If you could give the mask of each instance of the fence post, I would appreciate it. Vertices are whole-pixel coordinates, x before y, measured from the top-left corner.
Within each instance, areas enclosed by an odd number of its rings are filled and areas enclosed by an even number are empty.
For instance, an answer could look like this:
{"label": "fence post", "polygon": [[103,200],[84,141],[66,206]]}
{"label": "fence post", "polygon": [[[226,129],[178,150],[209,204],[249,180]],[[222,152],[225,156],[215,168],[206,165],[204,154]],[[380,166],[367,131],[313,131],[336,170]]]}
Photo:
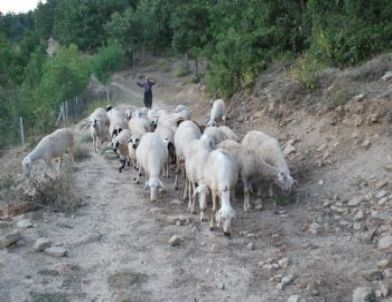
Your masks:
{"label": "fence post", "polygon": [[25,137],[24,130],[23,119],[21,115],[20,117],[20,127],[21,139],[22,145],[24,148],[25,144]]}

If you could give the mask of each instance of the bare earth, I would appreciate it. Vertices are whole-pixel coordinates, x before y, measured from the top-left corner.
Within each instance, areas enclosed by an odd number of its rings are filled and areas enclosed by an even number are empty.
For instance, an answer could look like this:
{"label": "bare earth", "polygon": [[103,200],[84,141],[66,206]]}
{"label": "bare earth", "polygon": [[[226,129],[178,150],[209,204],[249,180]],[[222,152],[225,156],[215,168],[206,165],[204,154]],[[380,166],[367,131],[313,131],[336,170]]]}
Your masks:
{"label": "bare earth", "polygon": [[[84,197],[85,205],[73,214],[44,212],[43,217],[32,221],[34,227],[20,230],[23,238],[14,245],[0,251],[0,301],[217,301],[286,301],[292,295],[298,295],[308,301],[352,301],[352,291],[359,286],[369,286],[378,291],[380,284],[392,285],[392,272],[386,268],[377,268],[377,262],[391,257],[391,246],[384,250],[376,248],[381,237],[392,233],[392,177],[392,142],[389,130],[392,124],[382,119],[376,125],[356,127],[340,124],[332,125],[328,122],[329,114],[318,115],[302,110],[292,112],[286,108],[279,108],[281,115],[278,121],[267,106],[251,100],[245,105],[241,105],[246,99],[237,98],[229,108],[229,125],[243,135],[249,129],[262,129],[280,138],[282,143],[297,137],[296,151],[288,156],[293,173],[300,183],[289,198],[278,194],[271,198],[263,198],[264,209],[244,213],[242,209],[242,194],[237,195],[234,204],[237,216],[231,238],[227,238],[219,231],[210,232],[207,223],[201,223],[197,215],[187,214],[186,205],[181,199],[183,182],[179,192],[172,190],[173,178],[162,178],[168,189],[159,202],[151,204],[147,191],[132,182],[137,173],[129,167],[120,174],[117,169],[120,163],[102,154],[92,154],[91,158],[75,164],[75,185]],[[183,85],[183,81],[173,77],[171,71],[163,72],[155,68],[147,70],[158,82],[154,92],[156,104],[169,110],[179,103],[188,103],[199,121],[203,122],[209,105],[198,84]],[[141,92],[135,84],[137,77],[146,74],[145,69],[116,74],[113,85],[136,102]],[[67,249],[69,255],[59,258],[33,251],[32,246],[38,237],[47,237],[54,243]],[[0,235],[16,229],[17,217],[12,220],[0,221]],[[177,235],[182,239],[178,246],[170,246],[168,242],[172,235]],[[1,163],[12,160],[19,161],[22,155],[13,156],[3,155]],[[354,197],[363,197],[362,203],[352,206],[346,204]],[[386,198],[382,204],[376,194],[383,190]],[[288,205],[278,206],[282,198],[290,201]],[[364,218],[354,218],[360,209],[364,214]],[[290,280],[281,286],[281,280],[288,276]],[[288,265],[277,262],[288,257]],[[367,138],[371,143],[368,147],[362,144]],[[375,230],[374,238],[369,238],[369,231]],[[371,277],[367,276],[369,270],[377,270]],[[262,201],[253,197],[254,205]],[[386,99],[386,105],[390,107],[391,99]],[[389,297],[380,301],[392,301]]]}

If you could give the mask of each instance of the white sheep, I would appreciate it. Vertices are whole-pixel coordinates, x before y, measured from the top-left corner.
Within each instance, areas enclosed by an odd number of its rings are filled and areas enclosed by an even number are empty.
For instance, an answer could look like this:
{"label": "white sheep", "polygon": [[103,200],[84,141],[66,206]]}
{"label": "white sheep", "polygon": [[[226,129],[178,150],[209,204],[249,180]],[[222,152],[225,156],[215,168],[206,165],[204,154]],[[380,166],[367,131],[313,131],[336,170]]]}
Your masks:
{"label": "white sheep", "polygon": [[239,174],[242,180],[244,192],[244,211],[248,211],[251,207],[250,200],[250,194],[252,187],[252,183],[254,183],[255,179],[272,179],[279,187],[284,188],[289,184],[284,182],[288,180],[284,177],[284,173],[277,168],[267,163],[259,156],[257,152],[241,144],[231,140],[225,140],[216,147],[226,150],[236,159],[238,164]]}
{"label": "white sheep", "polygon": [[203,133],[203,140],[207,141],[208,140],[210,145],[214,148],[221,142],[227,138],[225,134],[221,129],[214,127],[206,127]]}
{"label": "white sheep", "polygon": [[93,140],[94,151],[97,152],[100,148],[104,141],[108,140],[110,138],[108,137],[109,131],[110,121],[104,108],[96,108],[92,114],[90,115],[88,119],[90,124],[90,130]]}
{"label": "white sheep", "polygon": [[148,131],[148,121],[144,118],[136,116],[131,118],[129,122],[129,128],[131,132],[131,136],[129,141],[128,148],[129,155],[132,162],[134,168],[136,168],[137,167],[136,162],[136,153],[135,153],[138,146],[143,135],[147,133]]}
{"label": "white sheep", "polygon": [[[238,179],[238,168],[237,163],[233,157],[226,151],[222,149],[216,149],[209,154],[204,170],[204,181],[206,186],[210,189],[213,203],[213,205],[210,228],[212,229],[216,226],[222,226],[224,235],[230,236],[232,220],[234,219],[235,215],[233,207],[231,206],[230,199],[231,192],[233,191]],[[217,213],[217,198],[220,198],[221,202],[221,207]]]}
{"label": "white sheep", "polygon": [[139,117],[147,119],[149,109],[146,107],[140,107],[138,108],[133,112],[132,117]]}
{"label": "white sheep", "polygon": [[70,129],[64,128],[57,130],[41,139],[41,140],[38,144],[21,162],[24,174],[29,177],[31,171],[32,163],[37,160],[41,159],[46,162],[46,167],[44,173],[46,174],[48,167],[54,174],[54,171],[51,162],[54,159],[60,158],[60,169],[63,157],[67,150],[70,156],[70,159],[73,160],[74,154],[74,145],[75,145],[73,132]]}
{"label": "white sheep", "polygon": [[189,120],[191,117],[190,111],[188,106],[187,105],[179,104],[173,111],[173,113],[175,113],[182,117],[184,121],[185,120]]}
{"label": "white sheep", "polygon": [[175,133],[174,139],[176,154],[176,174],[174,188],[178,190],[178,175],[182,167],[184,167],[185,161],[185,152],[186,148],[190,143],[192,141],[199,138],[201,136],[201,132],[198,126],[192,121],[185,121],[180,124]]}
{"label": "white sheep", "polygon": [[175,162],[176,156],[176,154],[174,144],[174,136],[175,132],[172,128],[164,126],[165,125],[161,125],[156,128],[154,132],[160,135],[163,140],[165,143],[168,149],[169,154],[167,155],[169,156],[166,169],[166,177],[169,177],[169,164],[173,162]]}
{"label": "white sheep", "polygon": [[207,206],[207,198],[209,191],[204,182],[204,170],[205,164],[212,149],[211,149],[203,140],[200,139],[191,141],[186,151],[186,160],[185,164],[186,172],[186,183],[184,195],[185,195],[188,188],[188,210],[194,213],[195,209],[196,198],[199,197],[200,214],[200,218],[202,221],[206,220],[205,213]]}
{"label": "white sheep", "polygon": [[129,129],[123,129],[117,136],[112,139],[112,143],[111,144],[113,149],[119,156],[121,165],[119,169],[120,174],[124,168],[126,164],[130,165],[130,159],[128,147],[128,143],[131,137],[131,133]]}
{"label": "white sheep", "polygon": [[131,119],[133,112],[135,112],[136,111],[138,107],[134,105],[126,104],[121,104],[116,106],[112,109],[116,110],[121,111],[126,119],[129,120]]}
{"label": "white sheep", "polygon": [[114,108],[107,112],[110,122],[109,132],[111,137],[112,138],[118,135],[122,130],[127,129],[128,129],[128,121],[127,119],[121,110]]}
{"label": "white sheep", "polygon": [[240,142],[240,140],[238,136],[232,129],[227,126],[223,125],[223,126],[218,127],[219,130],[224,133],[225,139],[230,140],[237,141],[235,142]]}
{"label": "white sheep", "polygon": [[218,99],[213,102],[212,108],[210,112],[210,116],[209,121],[207,124],[209,126],[217,126],[219,121],[223,122],[224,125],[226,120],[225,105],[223,99]]}
{"label": "white sheep", "polygon": [[[260,157],[263,160],[267,163],[277,168],[281,173],[280,175],[281,179],[279,187],[284,191],[290,191],[294,182],[292,177],[291,177],[289,169],[278,141],[274,138],[260,131],[253,130],[247,133],[243,139],[242,144],[255,151]],[[270,184],[270,196],[272,196],[272,187]]]}
{"label": "white sheep", "polygon": [[166,146],[159,134],[153,133],[146,133],[142,138],[138,147],[136,151],[136,157],[139,164],[140,164],[139,171],[136,182],[138,183],[142,168],[144,170],[147,181],[144,188],[150,187],[150,199],[152,202],[157,200],[158,190],[164,189],[164,185],[162,183],[160,179],[160,175],[164,168],[166,164],[168,157],[168,151]]}

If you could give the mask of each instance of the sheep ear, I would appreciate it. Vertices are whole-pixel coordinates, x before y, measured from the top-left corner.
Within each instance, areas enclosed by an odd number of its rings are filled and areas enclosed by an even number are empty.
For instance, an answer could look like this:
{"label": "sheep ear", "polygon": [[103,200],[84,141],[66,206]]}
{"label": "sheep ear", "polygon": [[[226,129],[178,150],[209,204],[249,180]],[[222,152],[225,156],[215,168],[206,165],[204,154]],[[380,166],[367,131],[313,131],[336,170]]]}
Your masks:
{"label": "sheep ear", "polygon": [[118,129],[118,133],[119,133],[124,129],[120,128]]}
{"label": "sheep ear", "polygon": [[117,129],[113,130],[112,135],[112,139],[113,137],[118,135]]}

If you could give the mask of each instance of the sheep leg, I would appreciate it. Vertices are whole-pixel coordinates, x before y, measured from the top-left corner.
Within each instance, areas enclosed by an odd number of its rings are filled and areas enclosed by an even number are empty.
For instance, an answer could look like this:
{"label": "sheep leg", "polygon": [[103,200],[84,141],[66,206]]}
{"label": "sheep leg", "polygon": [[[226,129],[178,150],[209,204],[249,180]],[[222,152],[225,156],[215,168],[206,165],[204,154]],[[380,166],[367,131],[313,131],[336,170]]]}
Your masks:
{"label": "sheep leg", "polygon": [[[190,185],[189,190],[189,200],[191,200],[192,201],[191,206],[191,213],[196,214],[195,208],[196,198],[195,196],[192,196],[191,187]],[[193,192],[195,192],[196,187],[195,183],[192,183]]]}
{"label": "sheep leg", "polygon": [[188,182],[186,179],[185,183],[185,187],[183,196],[183,200],[186,201],[188,186]]}
{"label": "sheep leg", "polygon": [[243,180],[244,194],[244,211],[246,212],[250,210],[251,209],[250,198],[251,183],[247,180]]}
{"label": "sheep leg", "polygon": [[141,170],[142,168],[140,164],[137,176],[135,182],[137,184],[139,184],[140,180]]}
{"label": "sheep leg", "polygon": [[272,183],[270,180],[269,185],[269,197],[273,197],[274,194],[273,193]]}
{"label": "sheep leg", "polygon": [[166,177],[169,178],[169,161],[166,165]]}
{"label": "sheep leg", "polygon": [[192,189],[192,184],[191,182],[187,180],[188,197],[188,211],[192,212],[192,192],[191,187]]}
{"label": "sheep leg", "polygon": [[120,159],[120,161],[121,165],[119,169],[119,173],[121,173],[125,166],[126,162],[126,160],[124,159]]}
{"label": "sheep leg", "polygon": [[177,156],[176,165],[176,173],[174,187],[175,190],[178,190],[178,176],[180,169],[180,161],[178,157]]}
{"label": "sheep leg", "polygon": [[211,218],[210,226],[210,230],[213,231],[216,225],[216,218],[217,202],[217,196],[212,191],[212,200],[213,204]]}

